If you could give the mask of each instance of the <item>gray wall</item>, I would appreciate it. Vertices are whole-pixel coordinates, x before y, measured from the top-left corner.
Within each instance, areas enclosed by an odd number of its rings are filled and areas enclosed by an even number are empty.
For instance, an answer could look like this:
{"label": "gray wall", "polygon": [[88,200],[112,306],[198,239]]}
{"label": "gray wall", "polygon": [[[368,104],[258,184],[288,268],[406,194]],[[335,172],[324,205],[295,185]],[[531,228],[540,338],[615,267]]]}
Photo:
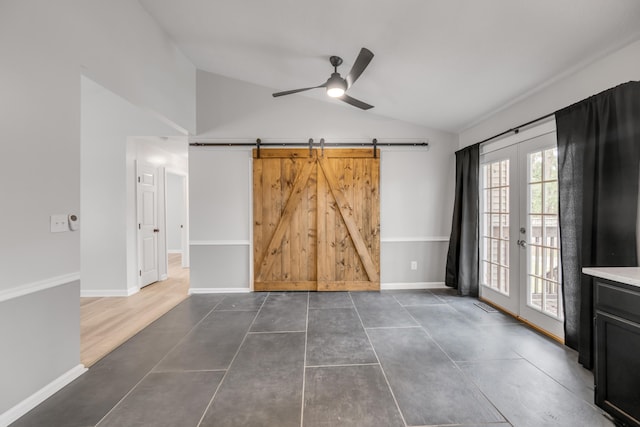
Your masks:
{"label": "gray wall", "polygon": [[80,308],[79,304],[80,286],[79,280],[0,302],[0,340],[2,347],[0,358],[0,420],[3,413],[22,401],[27,396],[76,366],[80,363],[79,353],[80,339]]}

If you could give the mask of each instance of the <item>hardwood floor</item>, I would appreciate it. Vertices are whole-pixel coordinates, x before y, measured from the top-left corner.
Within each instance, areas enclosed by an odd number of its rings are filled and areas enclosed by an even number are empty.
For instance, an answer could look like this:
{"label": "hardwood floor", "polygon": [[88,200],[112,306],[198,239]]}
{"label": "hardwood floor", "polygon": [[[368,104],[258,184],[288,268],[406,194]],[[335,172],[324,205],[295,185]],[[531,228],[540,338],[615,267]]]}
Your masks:
{"label": "hardwood floor", "polygon": [[180,302],[187,298],[189,286],[189,269],[181,268],[181,254],[169,254],[169,260],[168,279],[145,287],[139,292],[129,297],[80,298],[81,322],[81,363],[89,367],[144,328],[174,307]]}

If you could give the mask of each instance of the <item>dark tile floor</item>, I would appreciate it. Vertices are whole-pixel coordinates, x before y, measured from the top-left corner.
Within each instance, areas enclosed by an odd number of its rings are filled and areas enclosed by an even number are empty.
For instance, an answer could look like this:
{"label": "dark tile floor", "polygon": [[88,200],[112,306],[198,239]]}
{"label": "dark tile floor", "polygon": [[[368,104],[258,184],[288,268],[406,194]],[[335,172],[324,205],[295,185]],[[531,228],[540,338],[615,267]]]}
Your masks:
{"label": "dark tile floor", "polygon": [[86,373],[16,422],[14,426],[80,427],[133,426],[201,427],[210,426],[359,426],[366,427],[442,426],[493,427],[522,426],[613,426],[593,404],[593,375],[576,364],[576,353],[500,313],[487,313],[475,305],[476,299],[456,297],[452,290],[444,290],[370,293],[261,293],[237,295],[194,295],[97,363]]}

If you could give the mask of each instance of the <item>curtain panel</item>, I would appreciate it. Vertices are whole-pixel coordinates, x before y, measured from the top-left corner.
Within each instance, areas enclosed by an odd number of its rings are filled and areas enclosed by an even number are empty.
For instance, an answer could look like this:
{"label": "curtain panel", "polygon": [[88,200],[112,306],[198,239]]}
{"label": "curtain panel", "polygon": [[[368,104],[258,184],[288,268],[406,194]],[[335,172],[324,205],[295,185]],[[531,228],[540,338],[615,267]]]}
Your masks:
{"label": "curtain panel", "polygon": [[479,244],[479,152],[480,144],[475,144],[456,152],[456,174],[455,197],[452,226],[446,264],[445,285],[457,289],[459,295],[465,295],[478,296]]}
{"label": "curtain panel", "polygon": [[640,82],[629,82],[603,92],[556,112],[559,172],[559,207],[561,256],[566,345],[579,351],[579,362],[589,369],[593,366],[593,292],[592,277],[580,273],[583,267],[599,266],[637,266],[636,232],[638,217],[638,192],[640,153]]}

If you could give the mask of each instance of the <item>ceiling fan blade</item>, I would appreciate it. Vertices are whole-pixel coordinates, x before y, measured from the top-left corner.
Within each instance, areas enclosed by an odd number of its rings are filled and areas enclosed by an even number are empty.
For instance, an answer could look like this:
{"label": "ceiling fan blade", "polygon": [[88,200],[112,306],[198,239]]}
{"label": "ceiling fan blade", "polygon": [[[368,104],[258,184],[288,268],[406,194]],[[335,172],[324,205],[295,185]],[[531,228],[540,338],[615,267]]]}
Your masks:
{"label": "ceiling fan blade", "polygon": [[277,97],[296,93],[309,90],[312,89],[326,87],[326,83],[318,86],[298,89],[285,91],[274,93],[272,95],[273,97]]}
{"label": "ceiling fan blade", "polygon": [[349,87],[357,80],[366,68],[374,56],[374,54],[368,49],[363,47],[360,52],[352,68],[346,78]]}
{"label": "ceiling fan blade", "polygon": [[345,94],[337,98],[353,106],[357,107],[361,109],[366,110],[373,108],[375,107],[364,102],[351,97]]}

